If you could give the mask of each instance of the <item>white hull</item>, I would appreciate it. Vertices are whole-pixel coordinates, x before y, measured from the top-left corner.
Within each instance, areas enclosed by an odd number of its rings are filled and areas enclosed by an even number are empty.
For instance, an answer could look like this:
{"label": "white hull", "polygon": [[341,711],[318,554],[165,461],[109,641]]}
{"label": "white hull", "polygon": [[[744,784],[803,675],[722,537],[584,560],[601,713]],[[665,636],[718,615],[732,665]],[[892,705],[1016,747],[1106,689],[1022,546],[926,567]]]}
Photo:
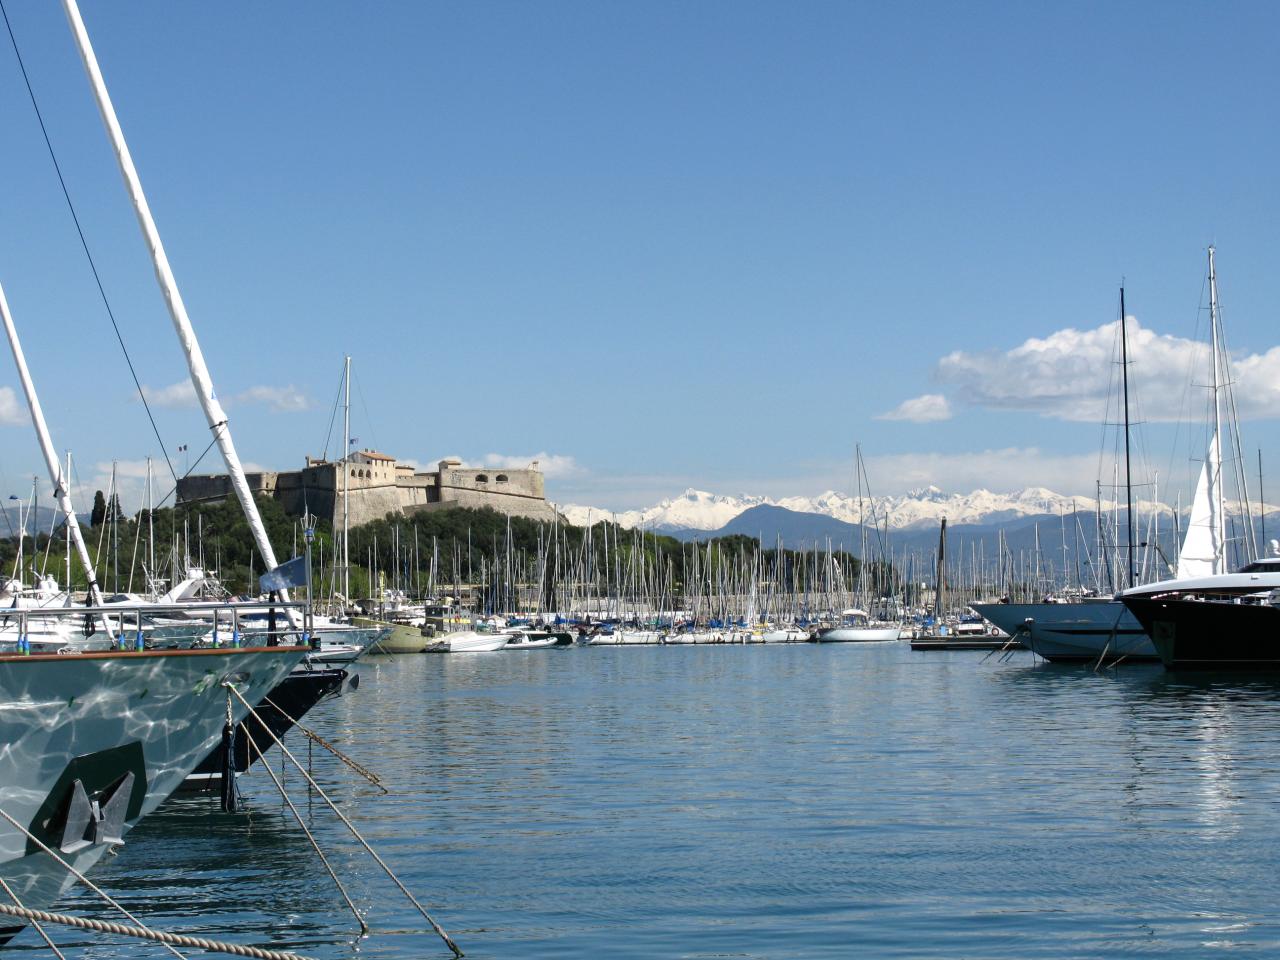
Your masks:
{"label": "white hull", "polygon": [[640,630],[616,630],[611,634],[601,634],[591,638],[587,641],[588,645],[599,645],[604,646],[615,645],[655,645],[663,642],[663,635],[660,631]]}
{"label": "white hull", "polygon": [[899,639],[901,629],[897,624],[885,627],[839,627],[824,631],[819,634],[818,641],[822,643],[837,643],[880,642],[895,641]]}
{"label": "white hull", "polygon": [[769,643],[784,643],[809,642],[810,634],[806,631],[795,629],[780,629],[766,631],[760,635],[762,642]]}
{"label": "white hull", "polygon": [[553,636],[532,638],[521,635],[511,637],[502,649],[510,650],[535,649],[542,649],[554,647],[560,642]]}
{"label": "white hull", "polygon": [[503,633],[481,633],[468,631],[448,634],[432,645],[430,649],[449,653],[490,652],[502,649],[511,638],[511,634]]}
{"label": "white hull", "polygon": [[[120,836],[168,797],[219,742],[230,695],[222,685],[223,678],[233,677],[241,694],[252,704],[261,701],[305,655],[303,648],[278,647],[266,649],[229,649],[36,657],[0,656],[0,808],[57,851],[69,843],[65,823],[75,780],[81,780],[89,799],[107,804],[114,790],[131,772],[134,778],[124,815]],[[74,880],[6,821],[0,824],[0,874],[25,906],[47,909]],[[83,873],[111,847],[110,842],[92,842],[63,856]],[[232,718],[238,722],[248,711],[231,696]],[[0,926],[0,944],[19,925]]]}

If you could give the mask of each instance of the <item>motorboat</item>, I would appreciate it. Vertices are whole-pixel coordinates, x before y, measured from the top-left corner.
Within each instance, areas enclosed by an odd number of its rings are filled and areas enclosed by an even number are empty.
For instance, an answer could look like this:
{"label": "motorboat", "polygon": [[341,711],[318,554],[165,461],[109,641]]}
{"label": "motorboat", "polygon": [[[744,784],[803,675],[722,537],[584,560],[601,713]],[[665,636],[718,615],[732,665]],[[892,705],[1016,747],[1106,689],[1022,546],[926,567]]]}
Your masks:
{"label": "motorboat", "polygon": [[430,652],[461,653],[468,652],[490,652],[503,649],[515,635],[513,632],[501,631],[492,632],[470,631],[459,631],[441,636],[430,642],[425,649]]}
{"label": "motorboat", "polygon": [[1235,573],[1175,579],[1150,584],[1122,593],[1119,600],[1144,628],[1166,669],[1238,669],[1274,671],[1280,669],[1280,606],[1280,557],[1273,556],[1248,564]]}

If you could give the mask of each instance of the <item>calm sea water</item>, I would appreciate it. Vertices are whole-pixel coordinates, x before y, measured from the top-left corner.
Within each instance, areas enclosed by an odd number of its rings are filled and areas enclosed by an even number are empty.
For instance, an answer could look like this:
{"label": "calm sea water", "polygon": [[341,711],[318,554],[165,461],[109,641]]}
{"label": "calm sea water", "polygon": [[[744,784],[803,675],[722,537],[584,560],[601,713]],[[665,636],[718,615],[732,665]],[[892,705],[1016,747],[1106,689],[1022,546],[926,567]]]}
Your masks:
{"label": "calm sea water", "polygon": [[[318,749],[312,752],[314,774],[471,958],[1185,957],[1280,956],[1280,682],[1174,676],[1144,666],[1103,673],[967,653],[927,654],[892,645],[581,649],[374,659],[360,667],[360,690],[318,707],[307,722],[385,779],[385,796]],[[287,784],[376,932],[361,941],[325,873],[260,770],[245,781],[249,813],[223,816],[204,798],[172,801],[142,824],[94,878],[156,927],[287,947],[317,958],[447,958],[448,952],[293,772]],[[61,931],[71,957],[163,956],[161,949]],[[88,894],[76,894],[61,907],[106,918]],[[294,733],[288,743],[304,758],[306,743]]]}

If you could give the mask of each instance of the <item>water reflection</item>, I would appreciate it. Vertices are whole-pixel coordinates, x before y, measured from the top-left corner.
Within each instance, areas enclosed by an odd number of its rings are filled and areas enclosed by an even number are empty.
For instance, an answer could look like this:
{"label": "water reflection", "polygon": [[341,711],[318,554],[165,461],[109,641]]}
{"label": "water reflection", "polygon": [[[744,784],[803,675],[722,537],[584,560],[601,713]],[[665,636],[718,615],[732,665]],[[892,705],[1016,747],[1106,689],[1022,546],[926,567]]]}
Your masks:
{"label": "water reflection", "polygon": [[[903,645],[757,648],[586,649],[483,655],[380,658],[365,666],[359,692],[322,705],[312,726],[384,777],[391,794],[382,797],[326,754],[315,754],[315,773],[473,957],[849,956],[1072,957],[1127,953],[1195,957],[1227,948],[1273,954],[1280,945],[1268,892],[1274,871],[1280,682],[1168,675],[1144,664],[1103,671],[985,659],[979,654],[913,654]],[[316,957],[438,957],[442,952],[329,818],[314,810],[314,824],[379,931],[401,930],[356,944],[325,876],[259,777],[249,817],[224,817],[198,802],[174,806],[137,830],[130,854],[102,874],[161,927],[243,932],[243,942],[288,942]]]}

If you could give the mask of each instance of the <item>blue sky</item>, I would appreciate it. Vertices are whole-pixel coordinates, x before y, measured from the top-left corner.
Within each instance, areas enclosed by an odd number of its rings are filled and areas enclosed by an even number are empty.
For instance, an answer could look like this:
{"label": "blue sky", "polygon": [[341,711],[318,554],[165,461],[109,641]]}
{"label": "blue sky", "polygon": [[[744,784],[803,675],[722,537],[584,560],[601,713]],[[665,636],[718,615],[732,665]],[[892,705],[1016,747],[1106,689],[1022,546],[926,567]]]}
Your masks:
{"label": "blue sky", "polygon": [[[82,10],[244,460],[285,469],[323,451],[344,352],[355,358],[354,422],[362,444],[425,463],[444,455],[544,463],[551,498],[618,509],[645,505],[687,487],[782,496],[850,488],[853,444],[862,442],[876,493],[932,482],[947,490],[1044,486],[1064,493],[1092,491],[1102,430],[1071,398],[1099,401],[1098,329],[1117,318],[1117,285],[1126,277],[1129,312],[1165,348],[1132,358],[1156,421],[1187,387],[1184,341],[1201,334],[1205,246],[1216,242],[1228,337],[1242,371],[1245,443],[1276,473],[1277,293],[1277,7],[1269,4],[471,3],[83,3]],[[6,37],[0,85],[5,137],[0,272],[59,448],[74,451],[79,481],[91,490],[116,458],[136,492],[139,462],[159,454],[75,236]],[[178,386],[186,371],[60,8],[43,0],[5,0],[46,120],[133,359],[153,396],[165,446],[204,450],[208,428]],[[20,403],[0,403],[0,476],[18,493],[43,469]],[[1164,476],[1186,474],[1188,428],[1152,422],[1143,443]],[[883,418],[913,400],[916,420]],[[1051,380],[1054,397],[1021,401]],[[18,386],[6,361],[0,385]]]}

